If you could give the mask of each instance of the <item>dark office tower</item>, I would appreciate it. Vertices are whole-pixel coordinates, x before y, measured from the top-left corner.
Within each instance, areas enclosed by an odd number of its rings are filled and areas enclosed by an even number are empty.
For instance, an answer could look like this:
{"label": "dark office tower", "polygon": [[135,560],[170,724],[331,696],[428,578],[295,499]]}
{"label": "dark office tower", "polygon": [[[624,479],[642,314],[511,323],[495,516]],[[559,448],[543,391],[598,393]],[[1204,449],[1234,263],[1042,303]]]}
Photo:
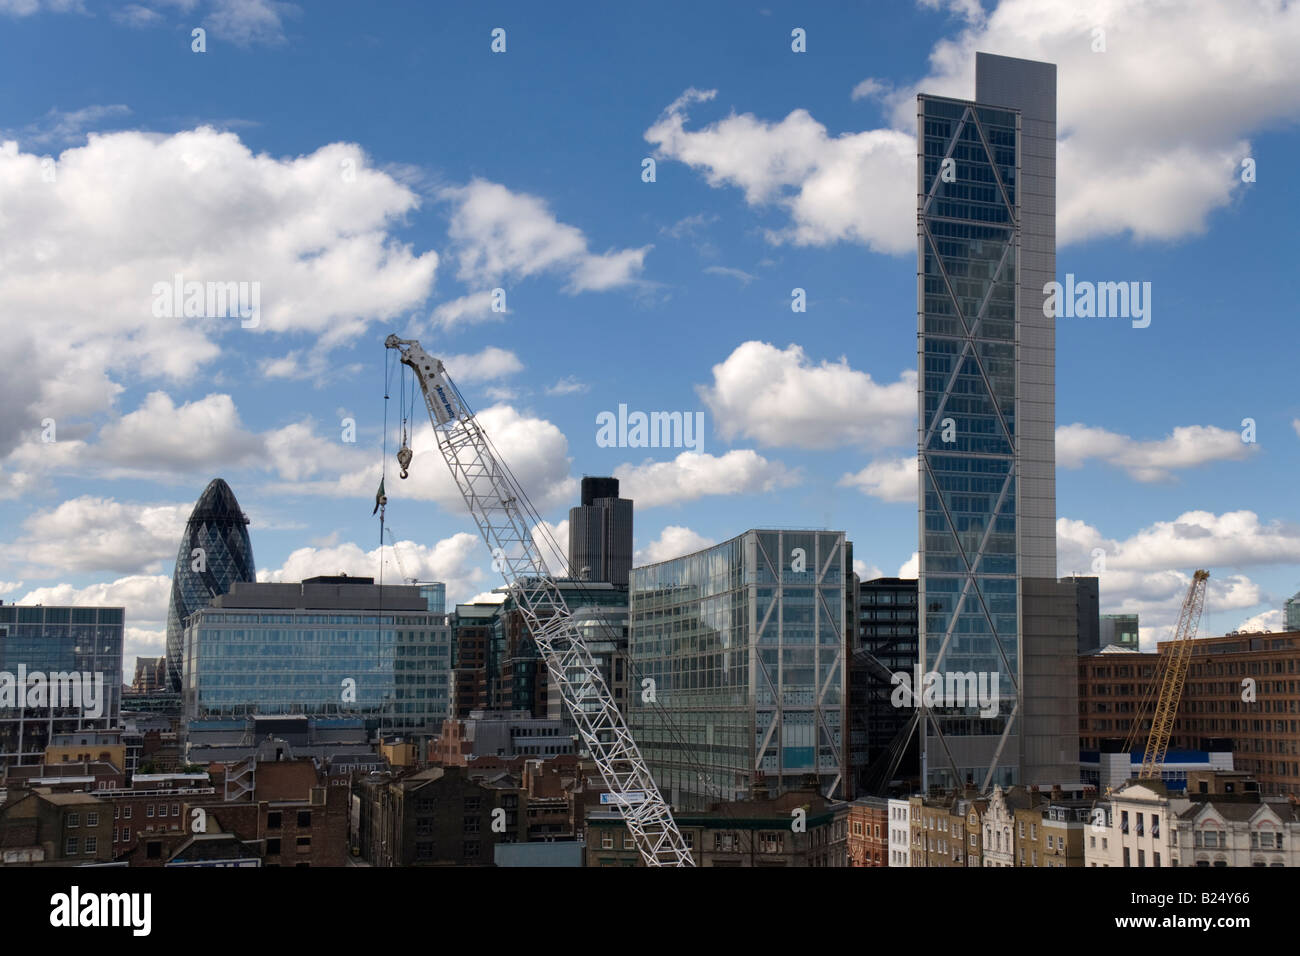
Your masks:
{"label": "dark office tower", "polygon": [[862,582],[858,588],[855,639],[850,646],[849,677],[850,771],[856,797],[887,794],[890,781],[897,779],[915,783],[918,773],[913,707],[895,707],[895,674],[904,673],[914,681],[917,661],[917,579],[879,578]]}
{"label": "dark office tower", "polygon": [[1044,315],[1045,286],[1055,279],[1056,65],[976,53],[975,101],[918,96],[919,601],[921,670],[997,679],[1000,703],[991,717],[970,706],[931,706],[925,712],[921,770],[927,785],[1060,782],[1077,779],[1077,682],[1066,665],[1075,656],[1074,593],[1056,578],[1054,463],[1054,318]]}
{"label": "dark office tower", "polygon": [[581,485],[581,505],[569,511],[569,546],[570,576],[577,579],[611,583],[621,587],[628,585],[633,553],[633,501],[619,497],[619,480],[611,477],[583,477]]}
{"label": "dark office tower", "polygon": [[1088,577],[1075,575],[1061,579],[1061,583],[1072,587],[1074,592],[1077,624],[1077,653],[1082,654],[1104,646],[1100,640],[1099,581],[1098,577]]}
{"label": "dark office tower", "polygon": [[255,567],[247,528],[248,520],[240,509],[231,489],[223,479],[218,478],[211,481],[198,500],[189,518],[180,544],[173,578],[168,616],[167,645],[168,682],[173,692],[181,692],[184,631],[190,615],[213,598],[228,592],[233,582],[255,582]]}

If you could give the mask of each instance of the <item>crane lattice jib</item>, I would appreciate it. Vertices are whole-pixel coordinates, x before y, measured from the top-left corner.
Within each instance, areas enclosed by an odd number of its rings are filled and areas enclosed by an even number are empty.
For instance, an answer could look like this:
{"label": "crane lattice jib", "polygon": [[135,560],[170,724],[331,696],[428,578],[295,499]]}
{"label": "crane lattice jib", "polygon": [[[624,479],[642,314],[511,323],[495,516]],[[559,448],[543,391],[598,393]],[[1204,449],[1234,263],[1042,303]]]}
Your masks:
{"label": "crane lattice jib", "polygon": [[1181,610],[1161,682],[1156,708],[1148,738],[1140,778],[1149,779],[1158,777],[1166,756],[1190,663],[1192,647],[1203,611],[1209,572],[1197,569]]}
{"label": "crane lattice jib", "polygon": [[522,614],[540,654],[586,746],[598,768],[647,866],[694,866],[694,860],[633,739],[594,658],[586,644],[558,587],[549,575],[529,528],[532,508],[438,360],[423,350],[417,341],[388,336],[385,347],[399,350],[402,363],[412,368],[421,387],[441,451],[475,521]]}

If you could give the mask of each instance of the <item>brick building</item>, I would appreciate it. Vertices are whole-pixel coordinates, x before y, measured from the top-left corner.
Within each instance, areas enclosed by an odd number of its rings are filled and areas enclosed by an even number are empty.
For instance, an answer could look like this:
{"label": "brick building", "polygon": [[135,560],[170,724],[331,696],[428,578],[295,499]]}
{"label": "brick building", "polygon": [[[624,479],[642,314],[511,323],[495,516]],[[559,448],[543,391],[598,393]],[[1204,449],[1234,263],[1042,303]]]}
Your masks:
{"label": "brick building", "polygon": [[857,867],[881,867],[889,865],[889,802],[887,798],[877,797],[865,797],[851,802],[848,812],[847,849],[849,866]]}

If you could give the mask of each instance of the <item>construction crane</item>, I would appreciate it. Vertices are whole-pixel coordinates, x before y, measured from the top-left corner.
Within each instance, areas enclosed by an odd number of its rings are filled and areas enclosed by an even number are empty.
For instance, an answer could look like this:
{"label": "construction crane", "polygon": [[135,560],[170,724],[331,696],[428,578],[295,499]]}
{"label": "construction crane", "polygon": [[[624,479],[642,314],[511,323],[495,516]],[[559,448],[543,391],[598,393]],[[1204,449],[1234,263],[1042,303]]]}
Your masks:
{"label": "construction crane", "polygon": [[1147,690],[1132,728],[1125,749],[1130,752],[1140,733],[1142,723],[1154,698],[1155,709],[1148,735],[1139,779],[1158,779],[1166,756],[1190,663],[1192,646],[1204,607],[1209,571],[1196,570],[1181,609],[1177,624],[1162,668],[1154,677]]}
{"label": "construction crane", "polygon": [[[547,571],[529,526],[541,527],[541,520],[438,359],[428,354],[417,341],[388,335],[384,346],[398,351],[401,363],[412,369],[425,400],[439,448],[493,558],[494,569],[501,572],[532,635],[539,653],[609,790],[611,803],[619,809],[646,866],[695,866],[694,860],[632,737],[556,583]],[[413,456],[404,439],[397,457],[405,478]]]}

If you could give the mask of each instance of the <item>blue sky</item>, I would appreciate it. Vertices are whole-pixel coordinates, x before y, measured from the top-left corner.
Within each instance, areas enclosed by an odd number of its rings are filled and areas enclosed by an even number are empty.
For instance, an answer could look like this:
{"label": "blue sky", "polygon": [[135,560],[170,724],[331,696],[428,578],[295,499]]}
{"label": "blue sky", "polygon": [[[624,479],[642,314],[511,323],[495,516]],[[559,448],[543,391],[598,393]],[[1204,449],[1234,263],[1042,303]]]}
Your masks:
{"label": "blue sky", "polygon": [[[225,476],[250,517],[256,564],[267,579],[377,571],[378,522],[370,515],[382,454],[384,335],[395,330],[439,355],[559,534],[582,474],[618,474],[637,503],[636,544],[642,561],[669,557],[757,526],[826,526],[848,532],[863,574],[897,574],[915,554],[915,91],[972,97],[975,49],[1058,63],[1058,276],[1152,283],[1152,324],[1139,330],[1123,319],[1060,319],[1057,343],[1059,573],[1087,572],[1103,550],[1102,610],[1141,612],[1144,642],[1164,636],[1195,566],[1212,570],[1208,630],[1280,626],[1280,603],[1300,586],[1300,525],[1291,488],[1300,457],[1300,400],[1293,389],[1298,148],[1300,7],[1245,5],[1072,2],[655,5],[652,10],[593,4],[280,4],[254,0],[145,0],[135,4],[0,0],[0,321],[12,368],[0,391],[0,599],[125,604],[131,656],[162,653],[167,588],[181,525],[208,479]],[[397,481],[390,454],[388,519],[408,575],[448,580],[451,599],[465,600],[499,583],[420,421],[411,481]],[[179,273],[188,280],[259,283],[260,321],[153,316],[152,286]],[[618,409],[704,413],[705,436],[699,449],[598,447],[595,416]],[[505,314],[483,307],[495,288],[506,291]],[[807,311],[791,311],[792,289],[806,290]],[[355,419],[357,442],[342,442],[342,419]],[[791,50],[793,29],[806,31],[806,53]],[[1255,420],[1256,442],[1242,442],[1242,419]],[[505,53],[490,50],[496,27],[505,30]],[[1241,181],[1244,158],[1255,160],[1255,182]]]}

